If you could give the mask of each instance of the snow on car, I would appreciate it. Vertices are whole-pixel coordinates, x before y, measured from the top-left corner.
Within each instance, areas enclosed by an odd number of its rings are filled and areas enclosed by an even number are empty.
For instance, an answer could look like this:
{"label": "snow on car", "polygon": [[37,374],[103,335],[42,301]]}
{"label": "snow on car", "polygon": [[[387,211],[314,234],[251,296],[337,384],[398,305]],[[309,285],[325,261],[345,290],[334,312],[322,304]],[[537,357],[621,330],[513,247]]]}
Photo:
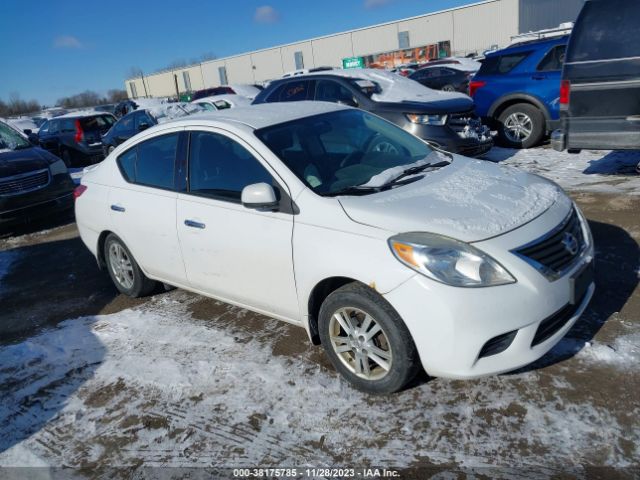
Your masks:
{"label": "snow on car", "polygon": [[224,109],[251,105],[251,99],[242,95],[234,94],[221,94],[202,98],[192,101],[191,103],[199,106],[208,111],[213,111],[224,110]]}

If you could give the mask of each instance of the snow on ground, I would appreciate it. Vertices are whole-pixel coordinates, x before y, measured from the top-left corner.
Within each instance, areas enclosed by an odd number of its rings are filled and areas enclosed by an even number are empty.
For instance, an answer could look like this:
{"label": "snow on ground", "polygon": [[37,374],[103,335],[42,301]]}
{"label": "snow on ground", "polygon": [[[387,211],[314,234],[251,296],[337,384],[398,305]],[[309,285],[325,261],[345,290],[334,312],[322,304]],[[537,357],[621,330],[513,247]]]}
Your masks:
{"label": "snow on ground", "polygon": [[[155,298],[143,307],[114,314],[65,321],[53,329],[17,344],[0,347],[0,383],[5,389],[0,407],[0,465],[104,466],[139,465],[151,466],[360,465],[391,465],[405,468],[418,461],[435,464],[539,466],[542,457],[546,468],[591,464],[623,467],[640,457],[640,428],[622,424],[606,405],[570,400],[574,386],[559,374],[546,387],[539,372],[535,370],[465,382],[436,379],[390,397],[372,397],[353,390],[331,369],[314,359],[317,349],[290,356],[273,355],[273,341],[264,341],[265,332],[285,336],[290,326],[260,316],[263,329],[232,331],[218,319],[241,323],[253,314],[221,303],[219,318],[209,322],[192,318],[188,305],[198,299],[176,291]],[[638,374],[638,331],[628,338],[622,337],[606,355],[579,352],[571,369],[582,363],[590,370],[602,362],[614,365],[621,375]],[[575,343],[560,346],[557,354],[580,347]],[[599,352],[604,347],[595,342],[588,350]],[[640,411],[628,413],[636,420]]]}
{"label": "snow on ground", "polygon": [[566,152],[558,152],[550,148],[524,149],[520,150],[495,147],[483,157],[488,160],[514,166],[543,176],[556,182],[568,190],[580,190],[607,193],[615,193],[640,194],[640,176],[635,170],[640,161],[640,151],[602,151],[584,150],[578,154],[570,154]]}

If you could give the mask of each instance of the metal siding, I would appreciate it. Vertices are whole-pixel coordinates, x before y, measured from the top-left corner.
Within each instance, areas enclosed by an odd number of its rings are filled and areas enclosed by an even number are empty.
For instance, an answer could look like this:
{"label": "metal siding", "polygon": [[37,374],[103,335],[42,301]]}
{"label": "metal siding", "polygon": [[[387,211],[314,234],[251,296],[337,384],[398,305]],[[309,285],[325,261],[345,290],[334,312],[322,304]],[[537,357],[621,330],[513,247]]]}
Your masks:
{"label": "metal siding", "polygon": [[161,73],[147,76],[146,78],[150,96],[158,97],[173,96],[176,94],[172,71]]}
{"label": "metal siding", "polygon": [[312,41],[313,55],[315,66],[328,66],[341,67],[343,58],[354,56],[351,38],[351,33],[348,33],[320,39]]}
{"label": "metal siding", "polygon": [[263,51],[251,55],[252,62],[254,67],[254,76],[256,81],[263,81],[281,77],[284,72],[282,66],[281,49],[277,48],[277,49]]}
{"label": "metal siding", "polygon": [[204,80],[204,88],[208,88],[220,86],[220,80],[218,70],[219,67],[225,67],[225,60],[216,60],[214,61],[206,62],[201,65],[202,73]]}
{"label": "metal siding", "polygon": [[281,48],[282,62],[284,73],[290,72],[296,70],[296,67],[294,57],[295,52],[302,51],[305,68],[313,68],[315,65],[312,46],[311,42],[303,42],[287,46]]}
{"label": "metal siding", "polygon": [[250,54],[240,56],[227,59],[225,62],[227,72],[227,76],[229,83],[251,84],[255,83],[254,72]]}
{"label": "metal siding", "polygon": [[519,19],[519,33],[524,33],[544,29],[556,27],[560,24],[566,22],[575,22],[578,14],[584,4],[584,0],[520,0]]}
{"label": "metal siding", "polygon": [[453,12],[448,12],[426,17],[399,22],[398,27],[400,31],[409,31],[410,43],[410,47],[418,47],[448,40],[453,42]]}
{"label": "metal siding", "polygon": [[399,49],[398,38],[398,25],[397,24],[376,27],[361,31],[353,32],[351,36],[353,45],[353,52],[354,56],[360,56]]}
{"label": "metal siding", "polygon": [[492,45],[507,45],[513,35],[517,34],[518,24],[518,0],[501,0],[495,2],[483,4],[468,8],[453,11],[454,34],[452,41],[452,52],[461,55],[474,52],[480,53]]}

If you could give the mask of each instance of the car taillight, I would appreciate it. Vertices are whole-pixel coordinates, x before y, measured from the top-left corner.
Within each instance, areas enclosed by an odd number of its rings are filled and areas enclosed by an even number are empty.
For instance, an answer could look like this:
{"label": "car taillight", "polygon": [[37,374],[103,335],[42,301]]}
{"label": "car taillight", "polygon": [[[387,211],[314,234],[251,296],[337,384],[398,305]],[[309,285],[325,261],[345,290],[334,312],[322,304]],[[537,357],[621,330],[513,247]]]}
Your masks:
{"label": "car taillight", "polygon": [[560,88],[560,92],[559,101],[560,105],[565,105],[565,106],[569,104],[570,90],[570,81],[568,80],[562,80],[561,83]]}
{"label": "car taillight", "polygon": [[75,121],[75,138],[74,138],[76,143],[80,143],[84,138],[84,133],[81,125],[79,120],[77,118]]}
{"label": "car taillight", "polygon": [[84,185],[79,185],[74,189],[73,194],[74,200],[79,198],[87,189],[88,187]]}
{"label": "car taillight", "polygon": [[472,80],[469,85],[469,95],[473,97],[476,92],[479,88],[483,87],[486,85],[486,81],[480,81]]}

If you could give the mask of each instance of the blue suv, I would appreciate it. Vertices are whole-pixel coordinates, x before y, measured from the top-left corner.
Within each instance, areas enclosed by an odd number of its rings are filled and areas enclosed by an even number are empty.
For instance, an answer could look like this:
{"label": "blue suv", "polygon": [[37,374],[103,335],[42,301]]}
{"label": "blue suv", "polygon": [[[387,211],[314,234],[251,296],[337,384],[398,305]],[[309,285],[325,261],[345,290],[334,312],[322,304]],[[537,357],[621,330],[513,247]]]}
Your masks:
{"label": "blue suv", "polygon": [[514,148],[530,148],[540,143],[547,134],[559,125],[559,97],[561,76],[568,36],[528,41],[512,45],[504,49],[487,54],[482,66],[470,83],[470,94],[475,102],[477,114],[485,119],[487,123],[498,131],[498,141],[501,145]]}

